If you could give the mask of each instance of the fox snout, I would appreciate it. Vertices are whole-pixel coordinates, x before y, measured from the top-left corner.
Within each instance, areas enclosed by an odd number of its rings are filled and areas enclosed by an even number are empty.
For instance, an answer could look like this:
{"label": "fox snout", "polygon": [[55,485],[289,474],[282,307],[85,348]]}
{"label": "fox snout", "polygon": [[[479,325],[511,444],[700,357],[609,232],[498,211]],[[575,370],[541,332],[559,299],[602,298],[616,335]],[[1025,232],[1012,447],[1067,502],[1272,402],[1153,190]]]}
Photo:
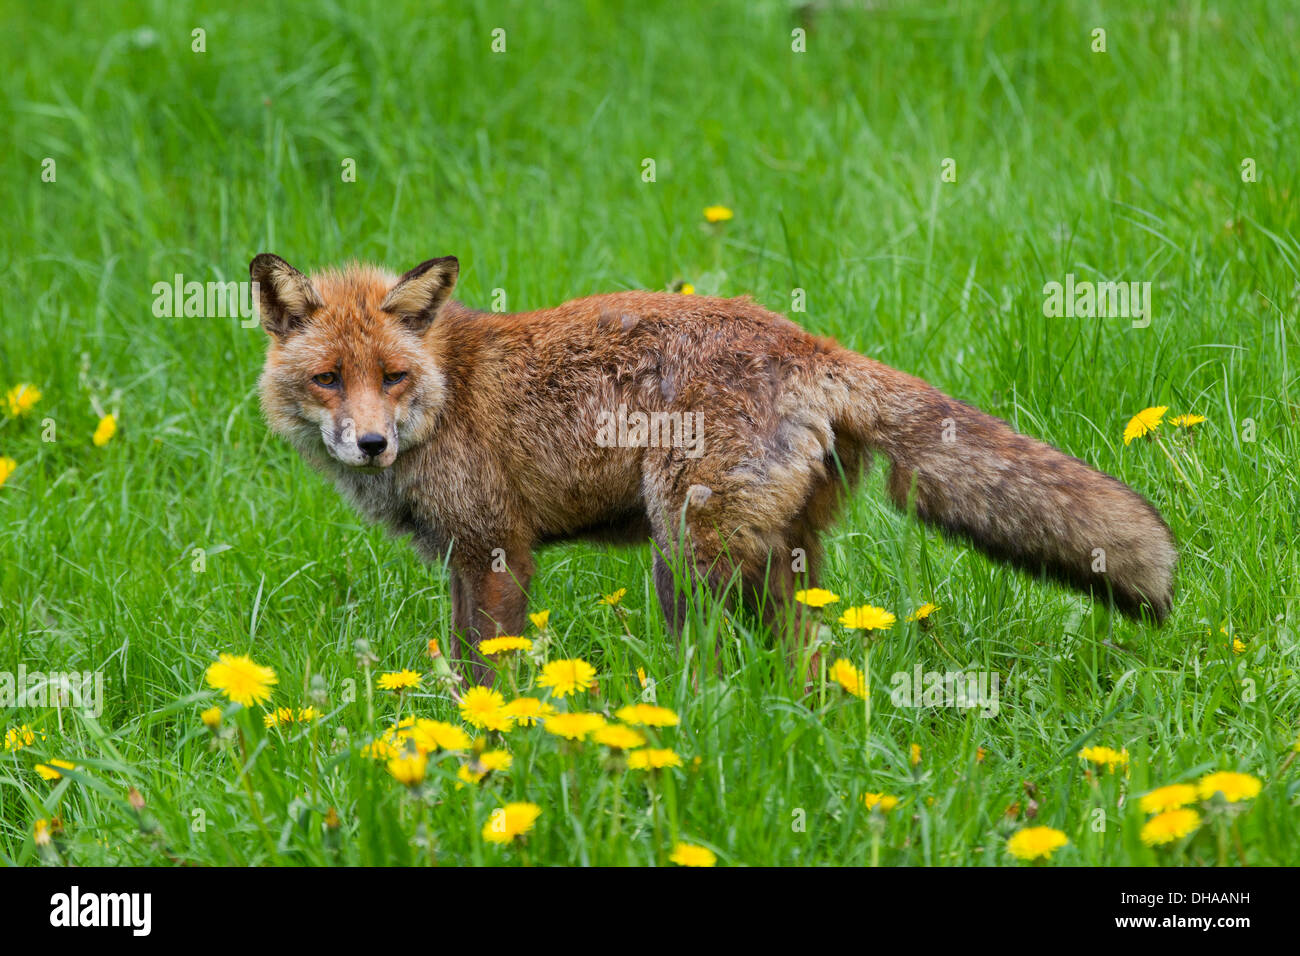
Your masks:
{"label": "fox snout", "polygon": [[361,425],[350,416],[335,417],[330,414],[322,423],[321,434],[326,449],[333,458],[343,464],[363,468],[387,468],[396,460],[400,445],[395,424],[391,421]]}

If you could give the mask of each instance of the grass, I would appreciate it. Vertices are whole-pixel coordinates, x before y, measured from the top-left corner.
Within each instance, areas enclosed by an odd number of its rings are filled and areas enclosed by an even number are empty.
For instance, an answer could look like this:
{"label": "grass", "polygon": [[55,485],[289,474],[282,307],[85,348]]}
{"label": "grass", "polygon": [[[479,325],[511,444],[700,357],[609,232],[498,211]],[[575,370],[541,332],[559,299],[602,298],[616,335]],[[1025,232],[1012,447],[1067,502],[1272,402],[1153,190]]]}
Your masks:
{"label": "grass", "polygon": [[[1061,829],[1070,841],[1050,861],[1075,865],[1297,864],[1300,581],[1296,324],[1300,282],[1296,11],[1286,3],[1132,5],[1124,3],[725,5],[574,4],[561,16],[532,3],[187,4],[87,5],[6,3],[2,204],[0,387],[34,382],[43,397],[26,417],[0,417],[0,453],[18,464],[0,491],[0,670],[98,671],[105,682],[102,714],[34,707],[8,710],[3,727],[43,731],[32,745],[0,754],[0,861],[91,865],[417,863],[664,864],[678,840],[711,848],[723,864],[1013,865],[1006,839],[1031,822]],[[708,605],[683,645],[666,636],[649,583],[650,551],[564,546],[541,555],[532,608],[550,610],[548,658],[581,657],[597,667],[600,688],[561,705],[610,712],[649,693],[682,721],[654,733],[685,765],[648,775],[532,727],[493,740],[514,754],[511,770],[457,790],[457,754],[432,761],[423,793],[408,792],[359,749],[400,713],[460,723],[452,701],[432,676],[404,697],[372,688],[380,671],[432,668],[425,644],[449,628],[446,578],[356,516],[262,424],[255,395],[265,336],[234,319],[155,317],[154,282],[243,279],[252,255],[270,249],[304,269],[359,258],[402,270],[435,255],[459,256],[463,302],[528,309],[595,292],[692,282],[700,293],[747,294],[782,312],[805,289],[804,326],[913,373],[1134,485],[1166,514],[1182,551],[1175,612],[1159,631],[1111,616],[1102,606],[997,566],[892,512],[874,471],[827,543],[833,653],[865,664],[864,638],[832,623],[849,603],[888,607],[900,622],[870,641],[871,707],[831,686],[807,696],[764,634]],[[1138,794],[1219,769],[1251,773],[1264,787],[1235,811],[1211,800],[1199,831],[1162,848],[1144,845]],[[224,737],[208,733],[198,714],[217,700],[203,674],[222,652],[248,654],[279,675],[273,705],[319,707],[319,722],[266,731],[260,710],[226,706]],[[1152,282],[1153,320],[1044,317],[1043,285],[1066,277]],[[999,711],[895,705],[890,678],[915,669],[998,674]],[[528,800],[543,810],[528,838],[503,847],[482,839],[493,808]],[[1124,445],[1123,427],[1139,409],[1161,405],[1209,420]],[[1128,749],[1126,772],[1091,772],[1077,751],[1092,744]],[[115,411],[121,430],[102,448],[90,442],[99,416]],[[927,629],[902,618],[925,600],[942,605]],[[33,770],[50,757],[78,767],[52,782]],[[63,832],[39,848],[32,827],[57,815]],[[895,810],[868,812],[865,792],[898,796]],[[709,228],[701,210],[719,202],[736,218]],[[807,53],[790,51],[794,28],[807,28]],[[206,53],[191,52],[194,28],[206,29]],[[506,53],[491,52],[493,29],[506,30]],[[943,159],[956,159],[956,183],[941,181]],[[1091,51],[1095,27],[1106,29],[1107,52]],[[626,587],[618,610],[597,600]]]}

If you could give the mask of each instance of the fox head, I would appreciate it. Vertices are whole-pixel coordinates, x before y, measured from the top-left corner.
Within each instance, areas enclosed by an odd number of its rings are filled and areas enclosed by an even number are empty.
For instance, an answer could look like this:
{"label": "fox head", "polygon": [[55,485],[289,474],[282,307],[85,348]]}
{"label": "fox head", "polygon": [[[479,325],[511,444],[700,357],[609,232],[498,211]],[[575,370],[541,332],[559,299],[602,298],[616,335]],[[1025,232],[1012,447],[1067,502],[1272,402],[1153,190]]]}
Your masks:
{"label": "fox head", "polygon": [[277,256],[266,253],[255,257],[249,265],[263,325],[271,341],[260,383],[262,407],[272,430],[294,444],[307,458],[320,460],[320,451],[347,468],[370,472],[390,467],[402,451],[422,442],[432,430],[446,387],[426,345],[426,334],[450,296],[459,272],[455,256],[428,260],[400,277],[369,267],[353,265],[344,271],[305,275]]}

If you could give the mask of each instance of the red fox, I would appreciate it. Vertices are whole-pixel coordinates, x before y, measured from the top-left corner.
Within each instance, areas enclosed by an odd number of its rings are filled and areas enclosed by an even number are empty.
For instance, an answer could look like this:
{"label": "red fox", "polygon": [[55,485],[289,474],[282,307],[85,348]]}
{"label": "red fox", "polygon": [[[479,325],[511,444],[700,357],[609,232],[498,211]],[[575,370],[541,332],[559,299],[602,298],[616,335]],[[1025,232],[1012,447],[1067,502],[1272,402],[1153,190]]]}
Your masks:
{"label": "red fox", "polygon": [[306,276],[275,255],[261,253],[249,265],[269,346],[259,389],[269,426],[329,478],[363,515],[410,539],[423,558],[449,564],[453,627],[479,679],[488,672],[473,648],[485,637],[523,632],[534,550],[548,543],[574,538],[653,543],[653,584],[671,631],[681,633],[691,581],[720,592],[739,582],[745,595],[763,595],[767,613],[798,615],[794,592],[817,585],[822,552],[818,540],[877,451],[892,462],[888,491],[895,505],[1007,563],[1110,599],[1128,615],[1163,621],[1171,606],[1176,547],[1161,515],[1129,486],[908,375],[805,331],[746,297],[729,299],[644,291],[595,295],[541,311],[510,314],[475,311],[451,299],[459,262],[451,256],[429,260],[400,276],[363,264]]}

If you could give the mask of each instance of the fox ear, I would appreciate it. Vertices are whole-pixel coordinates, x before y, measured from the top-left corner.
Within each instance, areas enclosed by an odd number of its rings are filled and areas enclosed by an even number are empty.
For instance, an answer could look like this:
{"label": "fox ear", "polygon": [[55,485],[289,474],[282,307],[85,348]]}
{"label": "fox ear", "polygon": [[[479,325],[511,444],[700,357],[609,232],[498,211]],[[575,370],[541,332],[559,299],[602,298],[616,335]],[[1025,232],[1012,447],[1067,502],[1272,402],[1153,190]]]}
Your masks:
{"label": "fox ear", "polygon": [[380,305],[382,310],[399,316],[406,325],[416,332],[422,333],[430,326],[449,297],[457,279],[459,267],[457,258],[452,255],[425,261],[402,276]]}
{"label": "fox ear", "polygon": [[307,277],[275,254],[264,253],[256,256],[250,263],[250,276],[254,284],[262,323],[267,332],[276,338],[283,339],[303,328],[312,312],[323,306],[323,302]]}

